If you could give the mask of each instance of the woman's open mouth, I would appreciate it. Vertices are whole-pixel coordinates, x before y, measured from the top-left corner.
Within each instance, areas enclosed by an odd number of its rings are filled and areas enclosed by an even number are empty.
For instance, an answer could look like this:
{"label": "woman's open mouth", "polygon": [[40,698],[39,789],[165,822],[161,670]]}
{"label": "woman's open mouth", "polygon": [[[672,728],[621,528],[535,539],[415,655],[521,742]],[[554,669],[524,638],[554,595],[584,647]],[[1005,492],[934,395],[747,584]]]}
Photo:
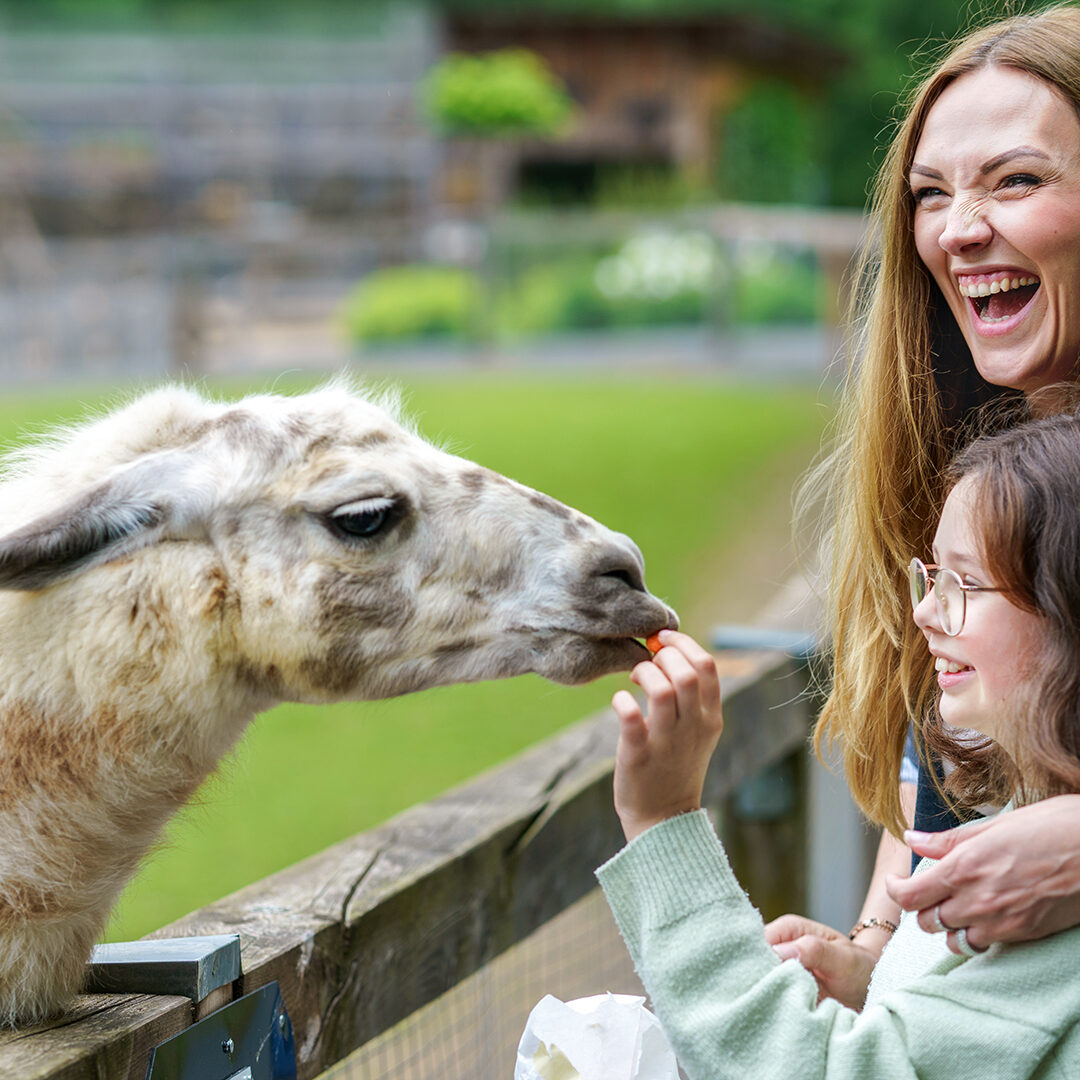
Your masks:
{"label": "woman's open mouth", "polygon": [[1005,273],[989,275],[970,275],[957,278],[960,294],[968,299],[974,313],[977,329],[998,332],[1009,329],[1020,320],[1038,292],[1041,282],[1037,276],[1010,275]]}

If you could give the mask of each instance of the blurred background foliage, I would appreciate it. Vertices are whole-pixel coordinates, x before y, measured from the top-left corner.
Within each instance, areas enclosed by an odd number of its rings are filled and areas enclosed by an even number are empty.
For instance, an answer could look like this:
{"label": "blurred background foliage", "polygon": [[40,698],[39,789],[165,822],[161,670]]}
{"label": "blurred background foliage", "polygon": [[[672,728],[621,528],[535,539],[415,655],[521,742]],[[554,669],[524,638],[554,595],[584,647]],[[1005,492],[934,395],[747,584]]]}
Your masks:
{"label": "blurred background foliage", "polygon": [[461,267],[418,264],[384,268],[369,274],[346,298],[339,313],[343,329],[355,347],[421,338],[468,344],[515,341],[529,337],[573,331],[678,326],[689,327],[718,323],[733,327],[808,325],[819,320],[827,288],[813,255],[760,242],[722,248],[706,232],[653,226],[633,232],[618,245],[566,247],[554,256],[528,249],[500,251],[492,261],[498,272],[488,275]]}
{"label": "blurred background foliage", "polygon": [[[724,119],[726,144],[723,162],[718,164],[713,194],[722,198],[862,207],[879,142],[893,115],[897,96],[944,42],[973,19],[998,17],[1005,3],[973,4],[959,0],[924,0],[916,5],[890,0],[658,0],[438,0],[430,6],[475,14],[528,10],[580,15],[636,17],[740,13],[830,42],[845,53],[849,60],[830,73],[823,93],[802,94],[795,88],[765,81],[754,87],[737,109]],[[0,5],[0,28],[145,29],[179,32],[301,28],[306,31],[340,35],[378,19],[390,0],[5,0]]]}
{"label": "blurred background foliage", "polygon": [[429,73],[421,89],[426,115],[439,131],[449,135],[546,135],[556,133],[568,120],[573,106],[569,95],[540,57],[526,49],[503,49],[479,56],[452,54],[439,61]]}
{"label": "blurred background foliage", "polygon": [[[794,87],[765,80],[755,85],[741,104],[724,118],[725,155],[718,167],[716,194],[723,199],[862,207],[865,203],[868,181],[893,118],[898,98],[962,27],[1034,6],[1030,4],[960,0],[926,0],[914,5],[891,0],[585,0],[525,0],[512,7],[551,12],[639,17],[739,13],[831,42],[848,55],[848,62],[831,71],[824,94],[804,94]],[[498,0],[444,0],[443,7],[479,13],[512,6]]]}
{"label": "blurred background foliage", "polygon": [[[730,337],[748,327],[837,326],[844,266],[859,243],[868,184],[904,85],[972,13],[958,0],[899,5],[890,0],[5,0],[0,0],[0,44],[8,61],[5,101],[0,101],[0,221],[0,270],[13,284],[0,299],[0,336],[10,343],[5,364],[27,379],[48,371],[214,372],[288,361],[285,335],[326,367],[348,363],[373,343],[445,341],[490,346],[545,335],[632,328],[704,327]],[[845,234],[803,215],[805,228],[743,242],[762,221],[742,222],[725,232],[709,213],[731,204],[836,211]]]}

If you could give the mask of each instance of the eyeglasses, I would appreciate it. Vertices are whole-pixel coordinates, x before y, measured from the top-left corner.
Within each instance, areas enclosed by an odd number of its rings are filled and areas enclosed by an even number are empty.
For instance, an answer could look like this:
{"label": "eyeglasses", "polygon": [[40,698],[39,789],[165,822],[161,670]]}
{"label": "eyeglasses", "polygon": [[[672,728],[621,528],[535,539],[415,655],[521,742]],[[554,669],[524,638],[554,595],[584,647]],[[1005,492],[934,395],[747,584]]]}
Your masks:
{"label": "eyeglasses", "polygon": [[955,571],[932,564],[928,565],[914,557],[909,564],[908,572],[911,603],[914,611],[926,596],[932,585],[937,607],[938,620],[944,633],[948,636],[957,636],[963,629],[966,613],[966,596],[967,592],[992,591],[1002,591],[995,587],[966,584]]}

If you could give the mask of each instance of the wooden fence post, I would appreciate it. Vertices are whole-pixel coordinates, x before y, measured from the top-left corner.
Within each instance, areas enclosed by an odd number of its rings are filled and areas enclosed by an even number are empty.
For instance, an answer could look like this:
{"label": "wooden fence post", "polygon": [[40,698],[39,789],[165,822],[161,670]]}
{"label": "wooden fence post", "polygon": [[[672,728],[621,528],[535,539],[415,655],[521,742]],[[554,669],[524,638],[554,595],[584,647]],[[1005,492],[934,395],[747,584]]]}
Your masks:
{"label": "wooden fence post", "polygon": [[806,860],[807,824],[807,765],[805,752],[799,751],[762,770],[744,782],[721,806],[720,833],[736,876],[767,921],[789,912],[803,913],[806,909],[807,887]]}

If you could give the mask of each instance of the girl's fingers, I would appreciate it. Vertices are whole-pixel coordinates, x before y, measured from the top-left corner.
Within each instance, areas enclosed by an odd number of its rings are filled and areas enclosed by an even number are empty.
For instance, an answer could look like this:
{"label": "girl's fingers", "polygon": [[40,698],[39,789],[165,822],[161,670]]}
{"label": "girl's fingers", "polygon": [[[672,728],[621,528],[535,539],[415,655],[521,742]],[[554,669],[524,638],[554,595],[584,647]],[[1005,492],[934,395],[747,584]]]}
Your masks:
{"label": "girl's fingers", "polygon": [[788,913],[766,924],[764,928],[765,939],[771,946],[783,942],[789,942],[807,936],[815,936],[828,940],[847,940],[844,935],[830,927],[800,915]]}
{"label": "girl's fingers", "polygon": [[612,707],[621,721],[630,721],[643,719],[639,704],[632,694],[625,690],[618,690],[612,698]]}
{"label": "girl's fingers", "polygon": [[704,726],[718,734],[722,727],[720,680],[712,656],[688,635],[672,631],[662,631],[659,635],[664,646],[651,660],[640,663],[633,670],[630,677],[645,693],[648,700],[648,726],[651,733],[662,735],[672,732],[684,721]]}
{"label": "girl's fingers", "polygon": [[720,681],[714,658],[694,639],[688,635],[677,631],[662,631],[659,636],[663,645],[669,647],[654,658],[653,662],[665,666],[660,660],[671,661],[680,654],[693,671],[696,681],[695,693],[703,708],[712,709],[719,706],[721,698],[720,689]]}
{"label": "girl's fingers", "polygon": [[639,705],[635,698],[628,691],[620,690],[613,696],[612,706],[619,720],[619,743],[620,753],[625,749],[632,754],[638,754],[648,743],[648,729]]}
{"label": "girl's fingers", "polygon": [[662,671],[669,683],[674,694],[678,714],[684,717],[694,715],[700,708],[700,688],[698,675],[694,667],[683,653],[678,648],[666,648],[656,655],[652,663]]}
{"label": "girl's fingers", "polygon": [[677,706],[675,689],[664,670],[654,662],[641,663],[634,669],[633,678],[646,694],[649,706],[649,727],[656,732],[667,730],[677,720]]}
{"label": "girl's fingers", "polygon": [[699,663],[708,664],[712,662],[711,656],[695,639],[684,633],[677,631],[662,631],[660,635],[662,644],[676,648],[687,656],[695,665]]}

